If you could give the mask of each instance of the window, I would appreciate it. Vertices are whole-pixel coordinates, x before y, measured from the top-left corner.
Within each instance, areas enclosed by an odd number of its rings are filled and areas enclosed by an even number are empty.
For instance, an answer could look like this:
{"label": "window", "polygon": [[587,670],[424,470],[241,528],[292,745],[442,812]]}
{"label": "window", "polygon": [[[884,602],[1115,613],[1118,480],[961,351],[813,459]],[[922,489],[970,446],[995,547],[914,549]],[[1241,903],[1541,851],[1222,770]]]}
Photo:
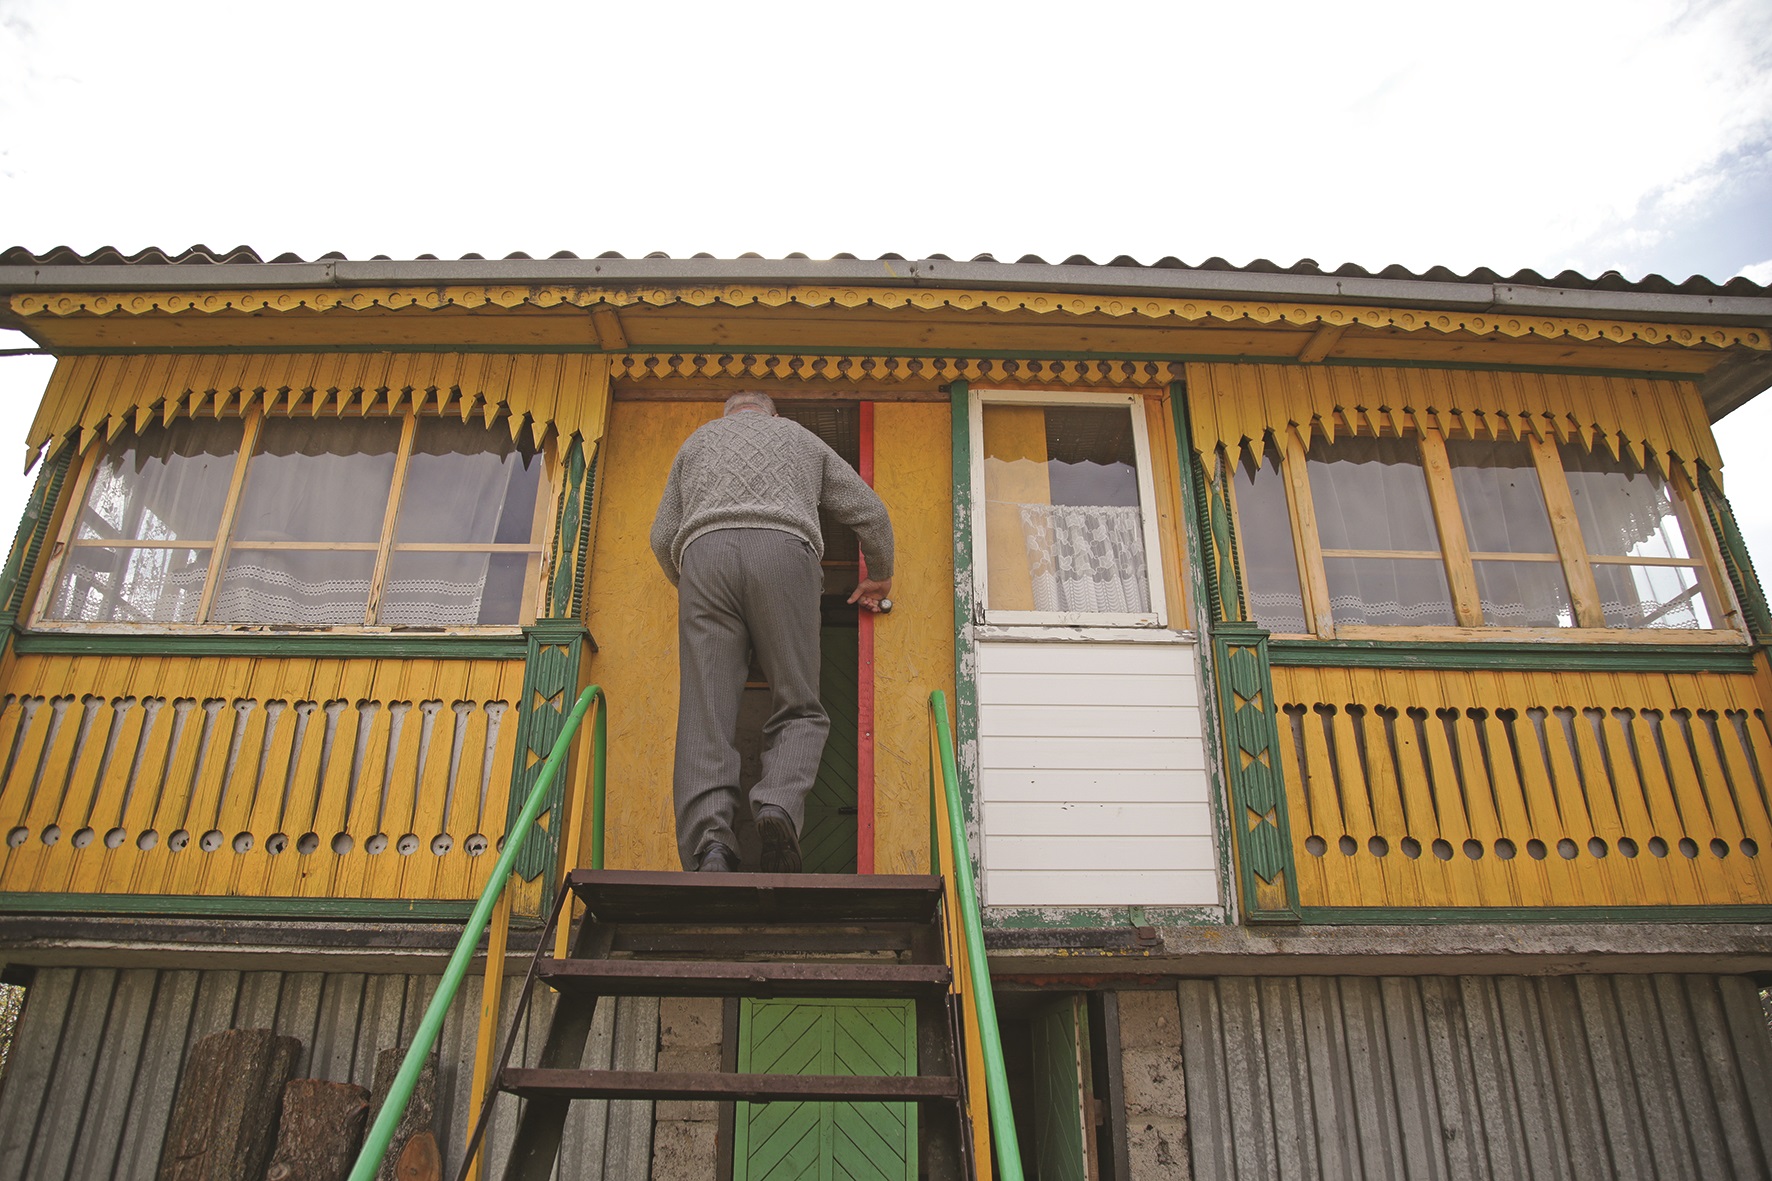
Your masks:
{"label": "window", "polygon": [[982,524],[983,560],[976,563],[979,597],[989,623],[1161,625],[1165,611],[1143,403],[1133,395],[1053,394],[980,391],[973,401],[973,453],[975,520]]}
{"label": "window", "polygon": [[527,621],[536,601],[545,524],[541,457],[513,440],[504,425],[408,413],[397,417],[336,418],[254,415],[244,419],[186,420],[119,434],[89,461],[89,476],[65,533],[37,618],[43,624],[149,624],[428,627],[510,626]]}
{"label": "window", "polygon": [[1687,490],[1631,459],[1576,445],[1534,440],[1446,438],[1431,430],[1420,435],[1314,434],[1307,452],[1293,439],[1280,460],[1271,446],[1261,463],[1245,457],[1231,479],[1246,597],[1253,618],[1277,634],[1383,638],[1385,629],[1409,627],[1557,630],[1715,631],[1733,613],[1699,551],[1702,540]]}

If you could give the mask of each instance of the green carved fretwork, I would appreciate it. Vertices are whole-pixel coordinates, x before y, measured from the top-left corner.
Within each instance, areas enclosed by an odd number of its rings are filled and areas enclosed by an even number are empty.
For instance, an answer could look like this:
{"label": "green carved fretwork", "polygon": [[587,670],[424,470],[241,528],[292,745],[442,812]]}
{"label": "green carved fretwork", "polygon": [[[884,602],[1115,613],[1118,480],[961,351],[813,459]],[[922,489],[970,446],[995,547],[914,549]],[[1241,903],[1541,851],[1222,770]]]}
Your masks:
{"label": "green carved fretwork", "polygon": [[1744,612],[1749,630],[1762,644],[1772,643],[1772,613],[1729,502],[1709,470],[1701,468],[1698,484],[1713,530],[1721,545],[1730,580]]}
{"label": "green carved fretwork", "polygon": [[1238,874],[1245,914],[1250,922],[1298,922],[1300,915],[1283,775],[1280,766],[1279,735],[1267,649],[1268,633],[1251,623],[1223,622],[1214,627],[1213,638],[1231,798],[1231,824],[1237,846]]}
{"label": "green carved fretwork", "polygon": [[[525,629],[528,645],[523,689],[518,715],[518,742],[507,812],[507,840],[514,839],[513,826],[566,720],[578,692],[586,630],[580,620],[542,620]],[[561,803],[567,775],[556,776],[534,829],[513,868],[523,880],[531,880],[554,867],[558,855],[562,815]]]}
{"label": "green carved fretwork", "polygon": [[1235,536],[1228,490],[1229,475],[1217,456],[1210,457],[1211,472],[1208,467],[1209,458],[1195,451],[1192,458],[1196,502],[1201,512],[1199,527],[1202,540],[1202,555],[1213,622],[1244,620],[1246,616],[1240,579],[1235,558]]}
{"label": "green carved fretwork", "polygon": [[0,570],[0,625],[9,635],[12,624],[25,609],[25,598],[39,560],[56,504],[74,455],[74,447],[65,444],[53,457],[43,463],[17,530],[13,544],[5,564]]}

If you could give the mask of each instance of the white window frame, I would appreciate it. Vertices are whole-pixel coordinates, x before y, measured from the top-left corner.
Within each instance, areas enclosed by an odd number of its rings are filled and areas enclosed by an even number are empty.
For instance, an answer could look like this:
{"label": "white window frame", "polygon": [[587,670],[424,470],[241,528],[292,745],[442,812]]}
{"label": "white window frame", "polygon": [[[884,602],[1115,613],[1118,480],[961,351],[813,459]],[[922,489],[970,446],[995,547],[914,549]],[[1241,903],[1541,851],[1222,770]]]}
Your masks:
{"label": "white window frame", "polygon": [[[1121,391],[1040,391],[983,389],[970,391],[969,416],[972,547],[976,622],[994,625],[1166,628],[1167,624],[1163,551],[1159,540],[1154,477],[1143,395]],[[1151,612],[1140,613],[1019,611],[988,608],[989,598],[984,477],[983,411],[986,404],[1048,406],[1123,406],[1131,416]]]}

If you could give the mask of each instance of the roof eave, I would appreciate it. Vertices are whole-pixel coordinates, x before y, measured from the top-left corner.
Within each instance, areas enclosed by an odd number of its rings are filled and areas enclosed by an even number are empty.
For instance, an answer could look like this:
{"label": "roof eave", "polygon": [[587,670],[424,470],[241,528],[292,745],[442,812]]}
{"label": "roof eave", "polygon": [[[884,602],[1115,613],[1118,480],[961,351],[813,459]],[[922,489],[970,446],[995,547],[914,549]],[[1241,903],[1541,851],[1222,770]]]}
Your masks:
{"label": "roof eave", "polygon": [[1772,326],[1772,297],[1577,289],[1513,284],[1202,269],[955,261],[943,259],[598,259],[400,260],[158,265],[0,266],[0,293],[44,291],[224,290],[280,288],[499,284],[556,284],[584,286],[828,284],[1040,291],[1233,300],[1285,300],[1474,311],[1503,315],[1605,316],[1643,320]]}

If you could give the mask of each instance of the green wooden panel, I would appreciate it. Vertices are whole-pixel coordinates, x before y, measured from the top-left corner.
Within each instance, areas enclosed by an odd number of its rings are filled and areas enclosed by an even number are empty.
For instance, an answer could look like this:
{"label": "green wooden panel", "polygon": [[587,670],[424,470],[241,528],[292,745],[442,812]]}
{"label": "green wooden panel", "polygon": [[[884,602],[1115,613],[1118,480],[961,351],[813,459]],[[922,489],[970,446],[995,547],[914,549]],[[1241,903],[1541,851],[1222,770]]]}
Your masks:
{"label": "green wooden panel", "polygon": [[[733,1177],[739,1181],[917,1181],[917,1129],[915,1104],[782,1102],[757,1104],[736,1103]],[[746,1000],[740,1004],[739,1071],[761,1073],[861,1075],[910,1075],[916,1071],[915,1004],[904,1000]]]}
{"label": "green wooden panel", "polygon": [[855,628],[826,626],[821,633],[820,696],[832,723],[813,790],[808,796],[801,840],[803,873],[853,873],[857,872],[858,644],[858,632]]}
{"label": "green wooden panel", "polygon": [[1032,1021],[1033,1049],[1035,1176],[1040,1181],[1088,1181],[1085,1151],[1083,1098],[1087,1048],[1081,997],[1065,997],[1043,1008]]}

